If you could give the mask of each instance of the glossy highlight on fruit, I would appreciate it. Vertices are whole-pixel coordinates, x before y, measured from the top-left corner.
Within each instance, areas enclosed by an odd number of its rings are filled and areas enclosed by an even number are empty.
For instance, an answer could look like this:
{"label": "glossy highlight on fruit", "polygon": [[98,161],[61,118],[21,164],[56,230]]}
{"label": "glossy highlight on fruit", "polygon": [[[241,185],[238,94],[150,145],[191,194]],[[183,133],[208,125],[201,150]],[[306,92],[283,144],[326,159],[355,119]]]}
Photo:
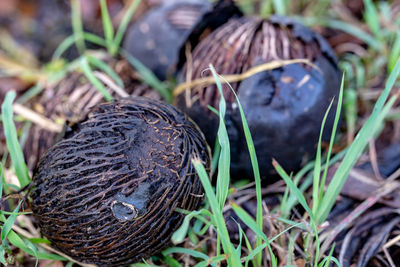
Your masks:
{"label": "glossy highlight on fruit", "polygon": [[[339,92],[341,75],[337,65],[336,57],[326,41],[318,34],[286,17],[272,16],[267,20],[254,17],[233,18],[203,39],[193,50],[191,64],[187,63],[183,68],[180,75],[182,81],[186,80],[189,72],[189,81],[204,77],[204,71],[212,64],[220,75],[243,73],[256,66],[276,60],[307,59],[318,68],[303,64],[292,64],[268,71],[259,72],[244,80],[231,84],[238,96],[244,110],[253,138],[262,176],[267,177],[274,173],[272,158],[276,159],[287,171],[296,171],[306,159],[314,156],[323,117],[331,101]],[[176,104],[199,125],[211,146],[215,143],[218,124],[218,118],[207,106],[218,108],[219,94],[215,85],[196,87],[179,95]],[[223,85],[224,96],[228,104],[226,118],[226,123],[231,145],[232,175],[239,178],[252,178],[253,174],[238,107],[234,95],[228,85]],[[334,119],[332,111],[326,123],[323,140],[328,140]],[[334,103],[332,110],[336,108]]]}
{"label": "glossy highlight on fruit", "polygon": [[171,235],[180,225],[185,215],[176,209],[195,210],[202,200],[203,192],[201,183],[190,160],[195,158],[201,160],[205,166],[209,166],[209,153],[203,136],[195,125],[170,105],[142,97],[130,97],[115,102],[97,105],[84,120],[76,124],[66,132],[65,137],[49,149],[38,165],[33,175],[34,188],[31,195],[33,200],[32,209],[44,236],[49,239],[54,247],[81,262],[98,264],[100,266],[122,266],[139,261],[159,252],[169,244]]}

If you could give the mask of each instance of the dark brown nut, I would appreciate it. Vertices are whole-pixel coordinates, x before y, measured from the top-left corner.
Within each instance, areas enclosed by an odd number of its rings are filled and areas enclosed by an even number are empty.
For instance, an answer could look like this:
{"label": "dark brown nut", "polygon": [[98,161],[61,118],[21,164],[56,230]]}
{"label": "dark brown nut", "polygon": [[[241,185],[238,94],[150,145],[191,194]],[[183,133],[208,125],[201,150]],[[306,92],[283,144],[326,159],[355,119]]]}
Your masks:
{"label": "dark brown nut", "polygon": [[[291,64],[269,71],[260,72],[240,82],[232,83],[242,105],[253,137],[262,176],[273,175],[272,158],[276,158],[287,171],[296,171],[305,159],[314,156],[323,116],[330,102],[339,92],[341,75],[337,65],[336,57],[326,41],[318,34],[286,17],[273,16],[268,20],[252,17],[234,18],[213,32],[195,47],[192,56],[192,65],[184,67],[180,76],[183,81],[188,74],[191,80],[203,77],[205,71],[211,63],[219,74],[240,74],[255,66],[276,60],[297,59],[307,59],[319,68],[317,69],[305,64]],[[208,109],[209,105],[217,109],[220,96],[215,85],[194,88],[188,93],[181,93],[177,99],[177,106],[196,122],[205,134],[208,143],[214,145],[218,126],[218,117]],[[226,119],[232,154],[232,173],[234,177],[251,178],[253,174],[238,108],[235,98],[229,87],[224,85],[224,95],[228,103]],[[327,140],[330,135],[334,116],[329,116],[324,133],[323,140]]]}
{"label": "dark brown nut", "polygon": [[129,28],[123,46],[130,54],[136,58],[152,71],[159,79],[164,80],[175,73],[176,66],[178,62],[180,50],[190,34],[190,39],[199,38],[198,32],[204,30],[206,25],[215,28],[224,23],[235,13],[240,13],[231,0],[220,0],[213,6],[209,1],[199,0],[169,0],[164,2],[161,6],[150,11],[140,20]]}
{"label": "dark brown nut", "polygon": [[[82,73],[76,72],[71,72],[63,79],[55,83],[50,83],[45,86],[41,94],[28,104],[33,110],[54,121],[66,121],[68,125],[83,119],[92,107],[104,101],[104,97],[87,79]],[[48,148],[55,143],[56,140],[63,136],[45,129],[37,125],[32,125],[27,140],[23,148],[28,167],[31,171],[35,167],[39,159]],[[138,76],[126,60],[119,60],[111,64],[112,67],[122,80],[126,93],[130,96],[142,96],[158,100],[162,99],[156,90],[142,83],[138,80]],[[107,90],[112,96],[116,98],[120,97],[117,93],[105,84]]]}
{"label": "dark brown nut", "polygon": [[87,118],[66,132],[66,137],[51,147],[39,163],[33,175],[32,209],[44,236],[49,239],[54,247],[81,262],[98,264],[100,266],[124,266],[130,263],[139,261],[159,252],[169,244],[171,236],[181,223],[185,215],[176,209],[195,210],[202,200],[203,192],[201,183],[192,164],[191,160],[196,158],[201,160],[204,165],[209,166],[209,151],[203,136],[196,126],[183,115],[168,104],[142,97],[131,97],[111,103],[100,104],[90,112]]}

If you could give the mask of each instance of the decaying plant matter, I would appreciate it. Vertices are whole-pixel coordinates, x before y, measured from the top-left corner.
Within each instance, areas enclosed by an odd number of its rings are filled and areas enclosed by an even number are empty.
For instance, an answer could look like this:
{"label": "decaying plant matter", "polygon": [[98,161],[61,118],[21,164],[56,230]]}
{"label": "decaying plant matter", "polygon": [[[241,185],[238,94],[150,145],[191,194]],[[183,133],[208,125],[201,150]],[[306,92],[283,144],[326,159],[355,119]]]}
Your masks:
{"label": "decaying plant matter", "polygon": [[209,154],[203,136],[193,123],[170,105],[146,98],[136,97],[99,105],[90,112],[85,120],[76,124],[66,132],[65,137],[51,148],[41,160],[33,174],[34,189],[32,193],[32,209],[44,236],[49,239],[54,247],[80,261],[105,266],[120,266],[137,261],[159,252],[169,244],[171,235],[179,226],[185,215],[176,209],[192,210],[197,208],[203,196],[203,190],[199,179],[190,160],[198,157],[207,167],[209,163]]}
{"label": "decaying plant matter", "polygon": [[[321,36],[300,24],[285,17],[273,16],[268,20],[251,17],[234,18],[213,32],[193,49],[192,59],[184,66],[181,75],[182,79],[192,80],[201,78],[205,75],[204,71],[211,63],[218,73],[223,75],[244,73],[253,67],[273,61],[292,59],[307,59],[318,68],[303,64],[291,64],[269,71],[260,72],[240,82],[232,83],[232,87],[237,94],[244,109],[253,136],[262,176],[268,176],[273,169],[271,163],[272,158],[276,158],[288,172],[296,170],[307,156],[314,156],[323,116],[331,101],[339,93],[340,81],[340,73],[335,55],[327,43]],[[209,143],[214,145],[218,124],[218,118],[207,106],[218,107],[219,98],[218,91],[215,85],[198,86],[179,95],[177,105],[196,121],[205,134]],[[253,175],[244,135],[241,126],[241,118],[234,95],[228,85],[224,85],[224,96],[228,103],[226,118],[232,153],[232,174],[241,177]],[[330,136],[330,132],[333,122],[333,116],[328,117],[324,139]]]}

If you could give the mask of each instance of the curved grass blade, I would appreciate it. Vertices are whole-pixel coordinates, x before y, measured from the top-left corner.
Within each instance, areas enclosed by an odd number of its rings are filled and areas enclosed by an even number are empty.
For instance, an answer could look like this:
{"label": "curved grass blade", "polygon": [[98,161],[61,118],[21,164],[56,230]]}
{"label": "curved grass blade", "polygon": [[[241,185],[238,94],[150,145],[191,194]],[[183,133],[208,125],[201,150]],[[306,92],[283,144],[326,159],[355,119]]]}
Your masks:
{"label": "curved grass blade", "polygon": [[220,147],[220,153],[218,163],[218,168],[216,190],[216,194],[218,201],[219,207],[221,211],[225,204],[228,195],[230,179],[230,145],[227,130],[225,124],[226,102],[223,95],[222,85],[216,72],[213,66],[210,65],[211,72],[214,77],[220,95],[219,108],[219,125],[217,134]]}
{"label": "curved grass blade", "polygon": [[83,54],[86,49],[83,33],[83,26],[81,16],[81,12],[80,1],[78,0],[71,0],[71,17],[73,32],[74,40],[77,48],[80,54]]}
{"label": "curved grass blade", "polygon": [[117,55],[120,49],[120,45],[130,21],[137,7],[141,1],[142,0],[135,0],[129,7],[126,13],[122,19],[121,23],[118,28],[113,44],[112,50],[111,51],[111,55]]}
{"label": "curved grass blade", "polygon": [[62,41],[54,52],[52,56],[52,60],[55,60],[60,58],[75,42],[75,38],[77,38],[73,35],[71,35],[67,37]]}
{"label": "curved grass blade", "polygon": [[123,88],[124,86],[123,82],[119,75],[109,66],[106,63],[99,59],[90,55],[87,55],[87,58],[89,62],[90,63],[94,66],[103,71],[111,77],[119,87]]}
{"label": "curved grass blade", "polygon": [[[261,180],[258,161],[253,140],[251,134],[245,115],[243,108],[237,95],[235,91],[230,84],[226,81],[231,90],[235,96],[238,105],[241,118],[242,124],[248,149],[251,161],[253,172],[256,188],[257,209],[256,220],[258,225],[262,230],[263,220],[263,215],[261,185]],[[261,253],[257,255],[257,265],[261,265],[262,255]],[[256,247],[261,245],[261,237],[257,235],[256,242]],[[219,76],[222,78],[224,77]]]}
{"label": "curved grass blade", "polygon": [[103,94],[104,98],[108,101],[112,101],[113,99],[112,95],[108,92],[105,86],[97,79],[89,65],[88,60],[86,56],[82,56],[80,59],[80,65],[84,74],[87,78],[95,87],[99,92]]}
{"label": "curved grass blade", "polygon": [[16,220],[18,211],[20,207],[22,202],[19,202],[19,203],[15,209],[13,214],[8,217],[4,223],[1,228],[1,238],[2,244],[7,244],[6,239],[14,224]]}
{"label": "curved grass blade", "polygon": [[225,254],[229,255],[228,260],[227,258],[228,265],[233,267],[237,266],[241,266],[240,258],[237,253],[233,245],[230,240],[230,238],[223,215],[219,204],[206,171],[200,160],[194,159],[192,163],[196,170],[202,183],[204,189],[212,210],[215,223],[216,230],[221,241]]}
{"label": "curved grass blade", "polygon": [[12,103],[16,96],[16,91],[12,91],[7,93],[4,101],[1,108],[2,112],[1,116],[2,118],[3,128],[6,139],[7,146],[12,160],[13,165],[21,187],[27,186],[30,182],[30,178],[28,173],[28,169],[25,163],[23,153],[20,145],[18,141],[17,132],[13,120],[13,112]]}
{"label": "curved grass blade", "polygon": [[106,0],[100,0],[101,15],[102,19],[104,34],[109,52],[111,51],[110,48],[111,48],[114,36],[114,29],[112,23],[111,18],[109,14]]}
{"label": "curved grass blade", "polygon": [[[257,236],[260,236],[265,243],[265,246],[269,248],[268,249],[270,254],[272,265],[273,267],[277,266],[277,259],[273,253],[270,241],[262,230],[262,228],[260,229],[257,223],[252,219],[250,215],[245,212],[242,208],[233,203],[232,208],[234,211],[238,216],[249,228],[255,232]],[[263,250],[259,250],[259,247],[263,245],[261,244],[254,249],[252,253],[254,253],[255,256],[260,254],[259,253]]]}
{"label": "curved grass blade", "polygon": [[336,200],[347,178],[350,171],[368,144],[369,140],[374,137],[374,135],[376,126],[380,124],[384,118],[383,116],[378,116],[381,114],[388,96],[396,81],[396,80],[400,73],[400,57],[395,66],[386,83],[385,88],[375,105],[372,113],[367,121],[357,135],[354,141],[347,152],[342,162],[335,173],[330,184],[329,185],[321,202],[321,204],[315,216],[316,218],[316,222],[320,224],[326,219]]}
{"label": "curved grass blade", "polygon": [[121,49],[121,55],[139,72],[141,77],[140,77],[142,81],[150,86],[156,90],[168,103],[172,103],[172,95],[170,91],[167,86],[160,81],[151,71],[138,60],[131,55],[127,52],[125,50]]}
{"label": "curved grass blade", "polygon": [[[28,254],[35,257],[35,253],[29,248],[18,234],[16,234],[12,229],[8,234],[7,238],[12,245],[22,250]],[[52,254],[38,251],[37,254],[37,258],[40,259],[55,260],[64,261],[67,259],[63,257],[55,254]]]}

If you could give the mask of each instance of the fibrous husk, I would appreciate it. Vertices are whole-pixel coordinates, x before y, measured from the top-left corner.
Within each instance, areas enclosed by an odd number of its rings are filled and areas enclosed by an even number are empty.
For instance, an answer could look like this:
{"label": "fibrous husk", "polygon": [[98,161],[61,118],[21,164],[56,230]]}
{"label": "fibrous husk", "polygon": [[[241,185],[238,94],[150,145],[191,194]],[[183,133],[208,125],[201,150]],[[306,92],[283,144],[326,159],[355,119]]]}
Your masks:
{"label": "fibrous husk", "polygon": [[195,210],[203,197],[203,191],[200,181],[192,164],[192,159],[199,159],[208,169],[209,161],[209,153],[203,136],[196,126],[183,115],[168,104],[142,97],[135,97],[98,105],[90,111],[86,119],[76,124],[66,132],[65,138],[49,149],[38,165],[33,175],[34,184],[32,209],[44,236],[49,239],[54,247],[81,262],[99,264],[99,266],[122,266],[148,257],[158,252],[169,244],[171,235],[179,226],[185,215],[176,209]]}
{"label": "fibrous husk", "polygon": [[[335,56],[327,43],[321,36],[300,24],[285,17],[272,16],[268,20],[252,17],[234,18],[213,32],[198,44],[193,50],[190,61],[185,65],[180,76],[182,80],[190,81],[207,76],[205,71],[211,63],[219,74],[223,75],[244,73],[253,67],[273,61],[293,59],[307,59],[318,68],[303,64],[292,64],[268,71],[259,72],[246,79],[231,84],[243,107],[254,141],[262,176],[268,176],[274,171],[271,162],[274,157],[288,171],[295,171],[307,158],[314,156],[323,116],[331,100],[338,95],[340,84],[340,75]],[[198,124],[205,134],[209,143],[214,145],[218,126],[218,118],[207,106],[211,106],[218,109],[219,95],[216,85],[198,86],[179,95],[177,99],[177,106],[185,112]],[[231,144],[232,166],[232,175],[239,177],[252,177],[253,173],[238,108],[234,95],[226,83],[223,87],[224,97],[228,103],[226,118],[226,123]],[[323,141],[329,137],[333,122],[333,112],[326,122]]]}
{"label": "fibrous husk", "polygon": [[[88,81],[84,74],[77,72],[71,72],[65,78],[54,84],[47,84],[38,98],[34,98],[30,105],[31,109],[55,122],[65,122],[66,129],[73,124],[86,116],[90,109],[97,104],[105,101],[104,96],[97,90],[95,86]],[[39,125],[33,124],[31,128],[26,142],[23,148],[26,161],[30,170],[35,167],[40,157],[57,139],[62,137],[63,133],[52,132],[43,128]],[[127,95],[132,96],[142,96],[151,98],[161,100],[161,96],[153,89],[146,85],[139,82],[137,75],[127,61],[121,60],[114,64],[114,70],[118,73],[124,84],[124,90]],[[120,94],[105,84],[107,89],[114,98],[121,98]],[[104,73],[97,72],[100,74],[105,75]]]}

